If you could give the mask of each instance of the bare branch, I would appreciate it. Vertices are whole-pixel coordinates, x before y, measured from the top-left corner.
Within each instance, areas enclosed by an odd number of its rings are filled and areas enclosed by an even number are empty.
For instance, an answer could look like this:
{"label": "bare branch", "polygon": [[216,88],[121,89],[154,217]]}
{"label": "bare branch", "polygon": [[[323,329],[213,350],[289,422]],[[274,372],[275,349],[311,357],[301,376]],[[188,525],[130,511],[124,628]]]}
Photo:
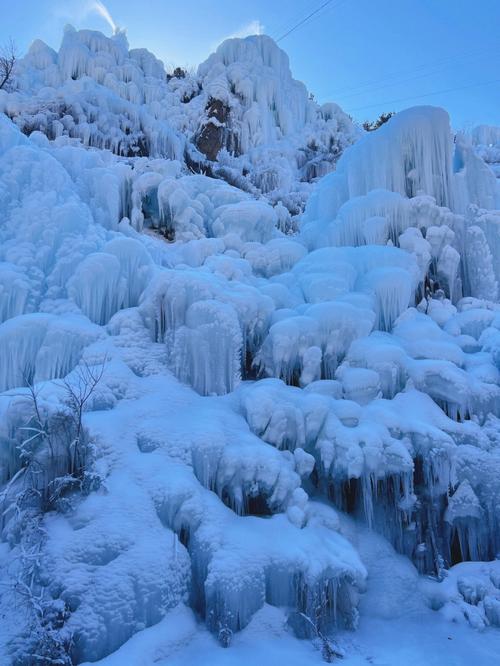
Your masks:
{"label": "bare branch", "polygon": [[11,81],[14,68],[17,57],[17,48],[11,37],[7,43],[7,44],[0,48],[0,89],[1,89],[8,85]]}

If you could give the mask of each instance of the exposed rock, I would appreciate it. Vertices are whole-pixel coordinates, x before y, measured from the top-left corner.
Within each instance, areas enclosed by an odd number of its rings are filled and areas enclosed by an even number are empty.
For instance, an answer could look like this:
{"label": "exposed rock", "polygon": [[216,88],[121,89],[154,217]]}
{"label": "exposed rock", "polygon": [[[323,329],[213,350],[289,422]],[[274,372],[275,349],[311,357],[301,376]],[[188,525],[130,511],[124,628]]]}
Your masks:
{"label": "exposed rock", "polygon": [[229,106],[222,101],[214,98],[209,98],[206,108],[206,114],[207,118],[200,128],[195,138],[196,147],[211,161],[215,161],[219,152],[223,146],[226,132],[226,123],[229,117]]}

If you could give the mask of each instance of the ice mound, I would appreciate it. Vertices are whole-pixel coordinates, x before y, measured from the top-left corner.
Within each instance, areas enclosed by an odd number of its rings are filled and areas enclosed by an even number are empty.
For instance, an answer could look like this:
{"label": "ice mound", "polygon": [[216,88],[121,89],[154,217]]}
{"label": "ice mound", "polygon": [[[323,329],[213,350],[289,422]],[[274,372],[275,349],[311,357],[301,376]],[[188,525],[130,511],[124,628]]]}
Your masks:
{"label": "ice mound", "polygon": [[488,562],[463,562],[454,566],[448,573],[443,582],[438,586],[433,586],[428,589],[428,598],[433,607],[451,621],[459,623],[468,623],[473,627],[479,630],[483,630],[489,626],[500,627],[500,617],[499,570],[498,561]]}
{"label": "ice mound", "polygon": [[199,66],[198,73],[202,79],[209,96],[218,99],[230,99],[231,93],[241,98],[243,104],[242,113],[242,125],[238,139],[238,147],[241,153],[247,153],[255,145],[271,143],[281,136],[289,135],[299,131],[307,122],[313,120],[317,110],[310,102],[306,88],[302,83],[292,79],[287,55],[266,35],[248,37],[244,39],[230,39],[221,44],[215,53]]}

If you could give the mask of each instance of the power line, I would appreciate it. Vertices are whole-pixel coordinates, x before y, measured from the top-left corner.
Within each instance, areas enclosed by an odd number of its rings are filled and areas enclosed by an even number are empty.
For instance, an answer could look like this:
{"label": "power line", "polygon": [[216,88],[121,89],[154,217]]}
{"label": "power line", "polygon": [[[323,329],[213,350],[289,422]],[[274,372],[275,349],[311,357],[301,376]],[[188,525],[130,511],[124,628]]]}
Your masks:
{"label": "power line", "polygon": [[487,48],[474,49],[455,54],[451,54],[438,61],[435,60],[408,70],[407,68],[391,72],[380,78],[355,85],[342,88],[335,90],[329,94],[330,97],[345,96],[349,93],[349,96],[356,91],[364,89],[400,77],[409,73],[416,73],[431,68],[432,71],[437,67],[441,68],[462,59],[464,57],[473,56],[473,57],[485,55],[493,50],[496,51],[496,47],[489,47]]}
{"label": "power line", "polygon": [[[458,64],[463,65],[482,59],[486,54],[477,54],[472,58],[462,59],[456,60],[440,66],[433,70],[415,75],[410,77],[400,78],[385,83],[383,79],[378,84],[374,83],[369,86],[365,86],[363,90],[359,90],[348,94],[344,94],[330,95],[331,97],[335,96],[336,99],[340,98],[341,101],[350,98],[370,94],[379,90],[386,88],[403,85],[406,83],[420,79],[434,76],[440,73],[450,65]],[[494,53],[495,57],[498,53]]]}
{"label": "power line", "polygon": [[477,87],[496,83],[500,83],[500,79],[497,79],[488,81],[450,88],[414,96],[390,100],[348,110],[349,113],[362,110],[406,101],[414,99],[419,99],[428,97],[439,94]]}
{"label": "power line", "polygon": [[282,15],[280,16],[281,20],[278,24],[273,24],[270,34],[280,34],[289,29],[290,25],[294,25],[296,21],[300,21],[303,14],[303,8],[301,8],[286,17]]}
{"label": "power line", "polygon": [[305,17],[292,27],[280,37],[276,39],[276,43],[278,43],[288,36],[293,32],[300,27],[318,13],[324,8],[333,2],[333,0],[326,0],[322,5]]}
{"label": "power line", "polygon": [[[439,94],[497,83],[500,83],[500,79],[496,79],[484,82],[450,88],[414,96],[406,97],[387,101],[355,108],[349,111],[352,112],[372,108],[383,105],[393,104],[410,100],[424,98]],[[298,22],[282,35],[276,39],[276,43],[280,42],[308,21],[333,2],[333,0],[326,0],[312,12]],[[372,82],[363,84],[357,87],[344,89],[344,91],[354,90],[368,86],[373,86],[376,82]],[[424,70],[430,66],[436,65],[436,62],[425,65],[418,66],[415,71]],[[443,60],[437,62],[442,64],[451,61],[453,64],[454,56],[448,57]],[[425,76],[431,75],[436,72],[432,72],[408,79],[411,80]],[[406,72],[401,70],[388,76],[393,77]],[[339,0],[333,7],[338,7],[347,0]],[[396,82],[391,85],[400,85],[401,82]],[[468,55],[466,53],[461,55]],[[382,87],[388,87],[387,85]]]}

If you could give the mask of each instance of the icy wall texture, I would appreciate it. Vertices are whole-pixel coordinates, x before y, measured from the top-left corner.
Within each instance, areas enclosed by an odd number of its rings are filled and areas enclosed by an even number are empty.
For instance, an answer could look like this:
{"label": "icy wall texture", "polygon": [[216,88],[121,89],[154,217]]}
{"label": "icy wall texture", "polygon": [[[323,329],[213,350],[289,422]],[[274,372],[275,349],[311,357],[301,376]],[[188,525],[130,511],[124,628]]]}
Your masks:
{"label": "icy wall texture", "polygon": [[[457,562],[493,559],[500,549],[500,309],[499,302],[500,233],[499,186],[488,164],[494,164],[493,130],[479,130],[473,141],[452,137],[446,112],[430,107],[410,108],[344,152],[335,171],[318,182],[295,234],[287,207],[213,177],[186,173],[185,151],[209,97],[229,104],[240,157],[255,173],[271,155],[289,156],[308,135],[320,144],[343,123],[348,144],[357,132],[337,107],[319,109],[290,75],[286,56],[266,37],[225,42],[194,76],[168,81],[159,62],[145,51],[129,51],[121,33],[110,40],[96,33],[69,31],[58,55],[37,41],[19,67],[15,90],[1,95],[0,125],[0,454],[6,570],[28,584],[43,610],[15,615],[3,651],[22,662],[24,649],[68,650],[75,662],[102,658],[180,603],[190,604],[225,644],[265,603],[288,608],[299,636],[311,631],[292,611],[303,612],[325,631],[335,625],[356,627],[358,595],[366,579],[366,569],[340,526],[338,511],[347,512],[383,534],[422,571],[436,575]],[[460,570],[431,593],[434,607],[467,617],[478,594],[477,624],[499,623],[500,583],[493,567],[483,569],[491,579],[480,591],[464,586]],[[67,390],[81,390],[82,373],[103,367],[103,377],[85,405],[84,430],[75,439]],[[300,162],[290,161],[288,192],[300,192]],[[26,423],[38,424],[27,451]],[[144,139],[147,157],[129,157]],[[38,414],[34,415],[30,385],[36,388]],[[75,474],[75,441],[83,461]],[[195,97],[182,101],[191,85]]]}
{"label": "icy wall texture", "polygon": [[40,130],[52,139],[61,136],[79,138],[87,146],[110,150],[116,154],[129,157],[142,156],[175,159],[187,164],[192,171],[212,174],[253,193],[263,194],[275,204],[282,200],[295,214],[302,208],[310,189],[310,182],[331,171],[340,154],[362,133],[336,104],[319,105],[310,99],[305,86],[292,78],[286,54],[267,36],[228,40],[195,72],[174,71],[175,76],[166,73],[162,63],[145,49],[129,49],[125,34],[119,33],[110,38],[93,31],[75,31],[70,25],[66,31],[58,54],[38,39],[19,63],[11,94],[0,93],[0,109],[12,118],[24,133]]}

